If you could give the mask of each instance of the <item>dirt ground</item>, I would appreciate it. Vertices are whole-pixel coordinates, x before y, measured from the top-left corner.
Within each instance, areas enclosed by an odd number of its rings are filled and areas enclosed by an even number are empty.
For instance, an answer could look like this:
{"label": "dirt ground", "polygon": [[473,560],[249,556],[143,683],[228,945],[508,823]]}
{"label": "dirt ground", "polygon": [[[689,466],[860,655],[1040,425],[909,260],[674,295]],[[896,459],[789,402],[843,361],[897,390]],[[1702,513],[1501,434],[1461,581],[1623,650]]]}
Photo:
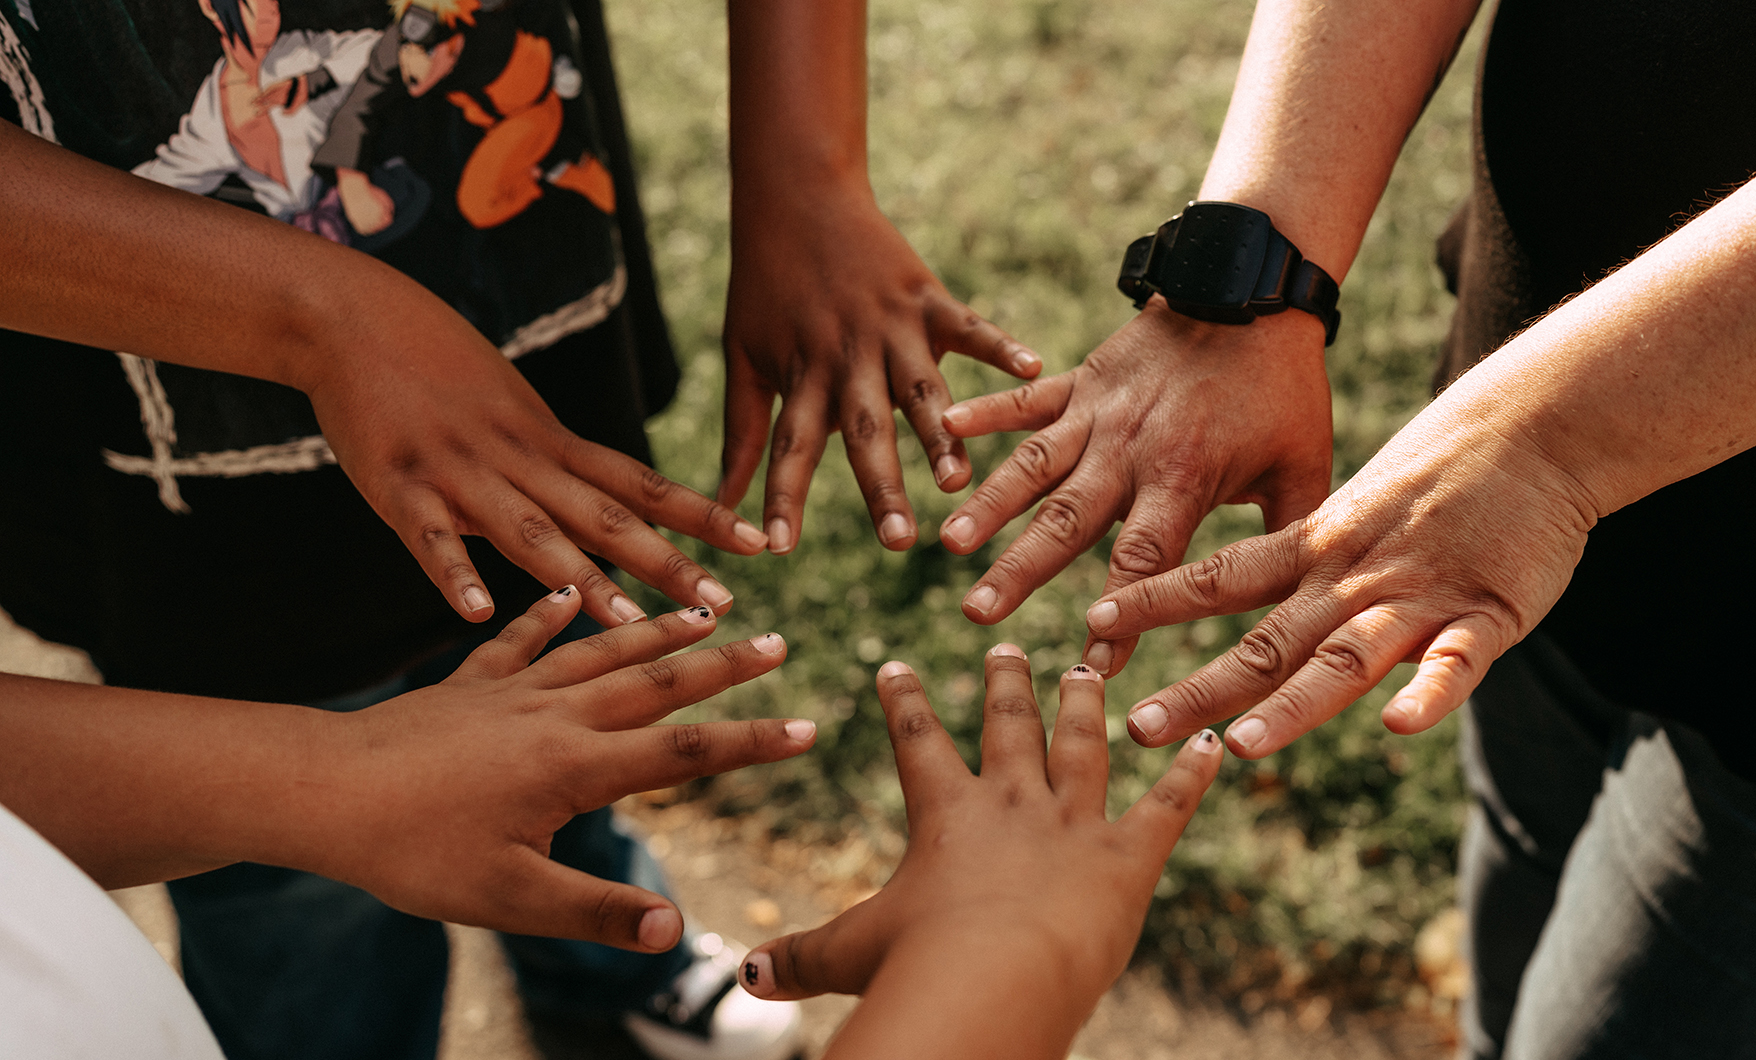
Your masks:
{"label": "dirt ground", "polygon": [[[624,800],[619,809],[648,836],[693,927],[748,944],[818,924],[866,895],[895,848],[875,852],[864,838],[821,849],[773,841],[689,801],[673,805],[662,795]],[[1285,1009],[1269,1007],[1248,1018],[1218,1002],[1170,990],[1151,969],[1130,970],[1109,992],[1074,1044],[1073,1060],[1390,1060],[1437,1060],[1450,1054],[1452,1030],[1426,1012],[1337,1012],[1321,997]],[[449,925],[453,962],[443,1021],[440,1060],[639,1060],[641,1054],[613,1027],[531,1027],[523,1016],[506,963],[491,931]],[[0,670],[73,680],[96,680],[89,663],[78,652],[41,642],[0,615]],[[177,964],[175,915],[161,885],[114,892],[115,897],[172,965]],[[826,997],[805,1002],[807,1056],[817,1056],[855,1003],[852,998]]]}

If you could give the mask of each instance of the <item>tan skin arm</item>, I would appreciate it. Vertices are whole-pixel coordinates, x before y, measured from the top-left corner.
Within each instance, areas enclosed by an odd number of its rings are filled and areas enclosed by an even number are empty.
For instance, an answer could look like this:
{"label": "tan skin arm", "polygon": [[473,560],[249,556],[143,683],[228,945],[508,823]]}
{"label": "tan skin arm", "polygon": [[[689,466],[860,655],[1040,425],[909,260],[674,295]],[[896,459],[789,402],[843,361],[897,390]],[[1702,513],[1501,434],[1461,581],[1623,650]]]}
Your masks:
{"label": "tan skin arm", "polygon": [[831,432],[839,429],[881,542],[894,550],[916,542],[915,518],[903,487],[892,408],[899,408],[920,438],[940,489],[958,490],[969,482],[970,465],[962,444],[940,421],[952,399],[936,364],[953,349],[1025,379],[1040,371],[1040,358],[951,297],[879,211],[866,174],[865,6],[863,0],[729,0],[733,268],[724,331],[727,362],[726,435],[719,500],[735,505],[746,493],[767,446],[770,450],[763,518],[773,552],[785,553],[797,545],[809,483]]}
{"label": "tan skin arm", "polygon": [[630,458],[567,432],[517,371],[459,315],[412,280],[373,259],[280,223],[96,164],[0,121],[0,254],[14,266],[0,288],[0,326],[196,367],[250,375],[304,390],[342,467],[462,616],[480,622],[494,612],[460,536],[481,534],[546,585],[578,584],[593,618],[610,627],[642,616],[639,608],[589,561],[584,549],[602,555],[679,602],[727,610],[732,595],[645,524],[653,521],[741,555],[759,552],[767,538],[726,508],[668,481]]}
{"label": "tan skin arm", "polygon": [[1425,730],[1461,704],[1496,658],[1533,628],[1563,591],[1597,519],[1661,487],[1696,473],[1756,445],[1756,185],[1747,185],[1672,236],[1557,310],[1462,376],[1312,516],[1277,534],[1237,543],[1204,562],[1129,586],[1100,600],[1087,615],[1091,628],[1111,638],[1218,613],[1234,613],[1285,600],[1237,646],[1187,679],[1134,706],[1129,723],[1137,739],[1153,746],[1248,708],[1226,733],[1234,753],[1254,759],[1278,749],[1354,701],[1404,659],[1419,662],[1417,674],[1384,709],[1384,723],[1401,734]]}
{"label": "tan skin arm", "polygon": [[[1271,531],[1307,514],[1324,500],[1330,485],[1331,413],[1320,322],[1294,310],[1244,326],[1210,325],[1181,316],[1156,299],[1073,370],[1014,391],[964,402],[947,411],[945,424],[961,438],[1011,429],[1038,431],[945,522],[941,536],[954,552],[970,553],[1040,500],[1037,516],[965,597],[964,613],[980,623],[997,622],[1123,519],[1112,554],[1107,591],[1178,565],[1200,520],[1220,503],[1258,503]],[[1395,0],[1263,0],[1258,4],[1226,122],[1199,196],[1261,208],[1308,257],[1340,281],[1345,278],[1401,146],[1475,12],[1476,0],[1411,4]],[[1133,650],[1134,638],[1089,643],[1086,661],[1108,675],[1120,670]],[[1142,232],[1183,206],[1167,202],[1160,215],[1142,219]]]}

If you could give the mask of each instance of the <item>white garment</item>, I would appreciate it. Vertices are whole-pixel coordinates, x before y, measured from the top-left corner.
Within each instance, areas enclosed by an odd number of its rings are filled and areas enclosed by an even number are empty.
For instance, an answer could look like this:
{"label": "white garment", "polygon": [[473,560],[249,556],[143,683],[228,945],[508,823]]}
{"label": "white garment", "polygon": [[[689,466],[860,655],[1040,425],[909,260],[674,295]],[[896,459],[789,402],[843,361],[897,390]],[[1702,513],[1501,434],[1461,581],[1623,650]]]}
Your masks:
{"label": "white garment", "polygon": [[283,221],[314,206],[322,191],[322,182],[312,173],[311,160],[328,136],[330,123],[364,70],[382,31],[367,30],[350,32],[293,31],[279,35],[264,57],[257,82],[263,88],[327,67],[337,86],[290,113],[280,107],[270,108],[269,119],[279,136],[286,186],[245,165],[227,138],[219,85],[226,61],[223,57],[200,86],[188,113],[182,118],[177,133],[157,149],[157,157],[134,168],[133,174],[204,196],[214,190],[230,174],[237,174],[271,216]]}
{"label": "white garment", "polygon": [[13,1060],[224,1060],[217,1044],[182,982],[117,905],[80,869],[12,813],[0,806],[0,1057]]}

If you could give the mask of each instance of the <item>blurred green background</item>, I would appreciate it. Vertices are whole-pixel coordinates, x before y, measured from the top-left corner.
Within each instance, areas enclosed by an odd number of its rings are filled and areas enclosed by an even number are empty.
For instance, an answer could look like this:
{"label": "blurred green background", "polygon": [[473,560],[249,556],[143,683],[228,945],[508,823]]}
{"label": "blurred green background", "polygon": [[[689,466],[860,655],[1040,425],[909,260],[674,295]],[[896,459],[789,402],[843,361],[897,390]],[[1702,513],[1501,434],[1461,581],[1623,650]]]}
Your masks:
{"label": "blurred green background", "polygon": [[[880,204],[954,294],[1043,354],[1049,373],[1068,369],[1133,313],[1113,285],[1122,248],[1193,198],[1222,121],[1252,9],[1237,0],[948,0],[870,0],[870,173]],[[1336,988],[1388,1003],[1407,986],[1414,934],[1450,903],[1464,804],[1454,753],[1454,720],[1416,739],[1392,737],[1376,720],[1406,667],[1362,702],[1283,752],[1257,763],[1229,761],[1163,876],[1139,956],[1235,998]],[[958,601],[1024,520],[975,556],[956,558],[935,543],[936,526],[965,495],[940,495],[906,424],[898,424],[923,542],[903,555],[881,549],[836,438],[814,483],[800,545],[790,556],[739,559],[683,542],[738,595],[721,637],[783,631],[792,649],[783,669],[699,708],[714,716],[807,716],[820,725],[818,750],[795,761],[718,780],[705,792],[728,813],[759,814],[774,832],[813,842],[902,823],[901,803],[873,685],[876,668],[893,657],[912,663],[972,761],[980,717],[982,652],[1004,638],[1029,651],[1043,702],[1052,709],[1059,672],[1079,659],[1086,609],[1104,583],[1108,539],[994,629],[977,628],[960,614]],[[723,372],[718,342],[729,258],[725,38],[723,0],[675,0],[664,4],[608,4],[665,302],[686,375],[678,400],[650,426],[664,472],[710,495],[717,482]],[[1414,133],[1342,293],[1343,329],[1330,354],[1339,483],[1421,407],[1452,304],[1433,265],[1433,241],[1466,191],[1472,38]],[[1130,804],[1167,766],[1172,750],[1140,750],[1121,731],[1126,707],[1224,651],[1257,616],[1207,620],[1148,634],[1129,668],[1111,683],[1113,806]],[[1262,528],[1254,507],[1221,509],[1205,522],[1190,552],[1193,559]],[[955,396],[965,397],[1011,385],[1000,373],[952,356],[944,367]],[[969,445],[979,479],[1002,461],[1021,436],[998,436]],[[741,511],[760,522],[760,478]]]}

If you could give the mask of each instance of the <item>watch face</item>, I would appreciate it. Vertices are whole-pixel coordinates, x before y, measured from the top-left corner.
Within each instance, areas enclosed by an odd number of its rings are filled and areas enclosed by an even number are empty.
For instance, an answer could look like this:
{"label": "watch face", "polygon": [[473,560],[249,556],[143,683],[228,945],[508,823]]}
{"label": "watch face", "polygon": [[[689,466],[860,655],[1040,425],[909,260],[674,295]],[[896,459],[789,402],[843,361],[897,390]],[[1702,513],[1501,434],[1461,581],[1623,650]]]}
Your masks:
{"label": "watch face", "polygon": [[1204,318],[1226,321],[1235,311],[1244,321],[1253,318],[1248,306],[1262,270],[1274,229],[1267,214],[1229,203],[1192,203],[1181,216],[1171,243],[1164,251],[1158,275],[1164,279],[1159,288],[1171,306],[1200,317],[1199,309],[1225,315]]}

